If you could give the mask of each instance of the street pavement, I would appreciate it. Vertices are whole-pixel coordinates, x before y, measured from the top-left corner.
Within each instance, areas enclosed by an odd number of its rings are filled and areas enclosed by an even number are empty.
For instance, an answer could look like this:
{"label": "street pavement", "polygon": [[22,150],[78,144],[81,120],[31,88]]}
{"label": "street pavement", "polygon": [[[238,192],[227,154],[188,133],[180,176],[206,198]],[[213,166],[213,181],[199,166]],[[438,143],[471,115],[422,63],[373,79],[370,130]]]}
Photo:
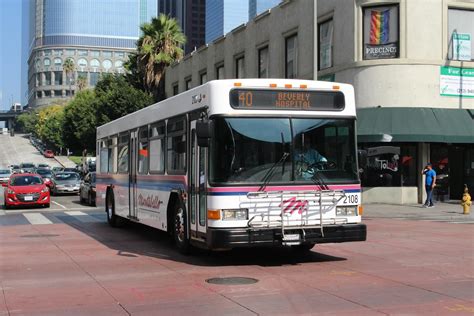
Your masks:
{"label": "street pavement", "polygon": [[[368,240],[364,242],[318,245],[308,254],[295,253],[286,248],[240,249],[222,252],[195,251],[189,256],[181,255],[175,248],[166,233],[136,224],[127,224],[120,228],[108,227],[104,210],[78,204],[78,196],[54,197],[58,205],[49,209],[9,210],[0,217],[0,315],[275,315],[474,315],[474,231],[471,221],[459,221],[460,205],[438,205],[433,209],[424,209],[414,206],[366,205],[364,219],[368,229]],[[209,278],[251,277],[257,283],[249,284],[210,284]]]}
{"label": "street pavement", "polygon": [[29,138],[24,135],[17,134],[13,137],[6,135],[0,135],[0,167],[5,167],[14,164],[18,165],[23,162],[34,163],[34,164],[43,163],[49,164],[51,167],[58,166],[62,166],[54,159],[50,158],[46,158],[30,143]]}
{"label": "street pavement", "polygon": [[463,209],[459,201],[449,201],[447,202],[435,202],[435,207],[431,208],[423,208],[421,204],[409,205],[374,204],[364,204],[364,218],[388,218],[402,220],[410,220],[433,221],[467,224],[474,224],[474,209],[472,209],[471,213],[467,215],[463,214]]}

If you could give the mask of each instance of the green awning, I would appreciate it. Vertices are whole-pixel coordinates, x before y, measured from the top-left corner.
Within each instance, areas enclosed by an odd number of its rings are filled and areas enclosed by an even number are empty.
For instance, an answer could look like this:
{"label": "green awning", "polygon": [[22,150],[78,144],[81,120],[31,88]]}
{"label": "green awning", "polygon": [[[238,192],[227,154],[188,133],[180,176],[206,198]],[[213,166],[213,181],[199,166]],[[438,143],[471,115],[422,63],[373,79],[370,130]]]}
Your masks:
{"label": "green awning", "polygon": [[375,108],[357,109],[357,126],[358,142],[431,142],[454,143],[474,143],[474,110],[460,109],[420,108],[405,108],[401,107],[391,108],[386,108],[381,107]]}

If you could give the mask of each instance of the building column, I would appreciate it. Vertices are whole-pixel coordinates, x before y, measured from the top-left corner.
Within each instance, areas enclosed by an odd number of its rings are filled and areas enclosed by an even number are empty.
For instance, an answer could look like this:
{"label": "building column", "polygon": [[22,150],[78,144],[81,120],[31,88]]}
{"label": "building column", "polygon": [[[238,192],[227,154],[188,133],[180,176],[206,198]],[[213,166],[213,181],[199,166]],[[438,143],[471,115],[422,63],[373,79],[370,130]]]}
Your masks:
{"label": "building column", "polygon": [[419,175],[418,179],[418,202],[423,204],[426,199],[425,184],[425,176],[420,173],[429,161],[430,159],[430,144],[428,143],[418,143],[418,148],[417,152],[418,156],[417,162],[418,160],[417,171]]}

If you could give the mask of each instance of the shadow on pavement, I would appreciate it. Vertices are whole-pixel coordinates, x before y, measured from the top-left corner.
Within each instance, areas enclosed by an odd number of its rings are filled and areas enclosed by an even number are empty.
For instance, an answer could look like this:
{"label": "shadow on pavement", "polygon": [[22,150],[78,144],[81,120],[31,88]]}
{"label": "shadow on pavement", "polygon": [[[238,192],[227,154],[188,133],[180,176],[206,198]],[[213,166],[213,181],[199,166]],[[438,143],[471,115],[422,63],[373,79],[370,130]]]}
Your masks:
{"label": "shadow on pavement", "polygon": [[[179,253],[170,236],[165,232],[129,221],[119,228],[112,228],[105,222],[98,222],[86,223],[76,220],[72,217],[65,216],[62,221],[108,247],[117,251],[118,256],[132,257],[145,256],[190,264],[200,266],[244,266],[248,265],[271,266],[297,265],[304,263],[309,263],[335,261],[344,261],[346,258],[332,256],[317,252],[317,244],[312,251],[304,252],[298,252],[286,247],[269,247],[241,248],[225,251],[211,251],[194,248],[190,255],[184,255]],[[105,219],[105,215],[100,218]]]}

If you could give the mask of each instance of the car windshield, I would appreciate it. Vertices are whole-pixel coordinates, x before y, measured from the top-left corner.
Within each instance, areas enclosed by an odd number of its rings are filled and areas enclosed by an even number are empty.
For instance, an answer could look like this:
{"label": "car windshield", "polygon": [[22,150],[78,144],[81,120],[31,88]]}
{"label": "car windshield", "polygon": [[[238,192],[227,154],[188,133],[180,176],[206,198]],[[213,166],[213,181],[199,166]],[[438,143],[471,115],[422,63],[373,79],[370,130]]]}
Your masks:
{"label": "car windshield", "polygon": [[217,118],[214,125],[216,131],[210,149],[210,183],[260,184],[268,177],[267,173],[271,175],[268,183],[313,183],[317,180],[329,184],[359,183],[356,165],[355,129],[353,119],[290,118]]}
{"label": "car windshield", "polygon": [[12,186],[19,186],[38,185],[43,183],[43,182],[41,178],[37,176],[20,176],[12,178],[11,177],[10,184]]}
{"label": "car windshield", "polygon": [[21,168],[35,168],[34,164],[29,163],[25,163],[21,165]]}
{"label": "car windshield", "polygon": [[80,180],[80,178],[78,174],[74,173],[59,173],[54,176],[55,181],[56,180]]}
{"label": "car windshield", "polygon": [[49,176],[49,178],[52,174],[50,170],[44,169],[37,169],[36,172],[37,173],[41,175],[42,176]]}
{"label": "car windshield", "polygon": [[6,169],[0,169],[0,175],[10,174],[11,173],[10,170]]}
{"label": "car windshield", "polygon": [[38,164],[38,168],[49,168],[49,165],[45,164]]}

